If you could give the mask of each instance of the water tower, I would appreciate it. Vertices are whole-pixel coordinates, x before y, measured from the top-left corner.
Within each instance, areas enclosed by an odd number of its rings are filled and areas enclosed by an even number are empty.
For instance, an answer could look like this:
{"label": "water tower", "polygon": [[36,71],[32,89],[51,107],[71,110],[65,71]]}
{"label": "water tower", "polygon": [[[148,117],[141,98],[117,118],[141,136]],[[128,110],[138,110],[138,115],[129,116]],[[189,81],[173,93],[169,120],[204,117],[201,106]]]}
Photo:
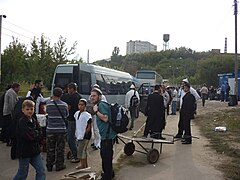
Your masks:
{"label": "water tower", "polygon": [[163,42],[164,40],[163,46],[163,50],[167,50],[169,47],[169,39],[170,35],[168,34],[163,34]]}

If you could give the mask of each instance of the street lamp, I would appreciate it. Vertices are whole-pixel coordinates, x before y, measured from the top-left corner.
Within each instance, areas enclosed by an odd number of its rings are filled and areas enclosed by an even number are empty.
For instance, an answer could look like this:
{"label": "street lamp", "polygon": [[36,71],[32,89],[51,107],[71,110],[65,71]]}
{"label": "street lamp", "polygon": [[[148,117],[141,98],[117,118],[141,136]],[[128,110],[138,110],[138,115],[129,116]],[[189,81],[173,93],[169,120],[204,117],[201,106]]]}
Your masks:
{"label": "street lamp", "polygon": [[2,72],[1,74],[1,44],[2,40],[1,42],[2,28],[2,18],[6,18],[8,16],[4,15],[0,15],[0,85],[1,83],[1,78],[2,80],[1,76]]}

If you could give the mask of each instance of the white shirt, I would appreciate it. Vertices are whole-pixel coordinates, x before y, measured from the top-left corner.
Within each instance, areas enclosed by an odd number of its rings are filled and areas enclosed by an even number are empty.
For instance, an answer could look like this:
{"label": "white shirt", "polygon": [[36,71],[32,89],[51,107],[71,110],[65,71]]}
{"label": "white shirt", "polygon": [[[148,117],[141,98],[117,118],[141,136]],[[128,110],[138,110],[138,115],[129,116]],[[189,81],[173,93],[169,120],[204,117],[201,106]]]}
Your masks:
{"label": "white shirt", "polygon": [[80,111],[77,111],[74,115],[74,117],[76,121],[76,128],[75,135],[77,139],[78,140],[82,140],[84,137],[86,129],[89,119],[93,118],[92,117],[91,114],[86,111],[82,112],[80,115],[79,117],[79,115]]}
{"label": "white shirt", "polygon": [[49,100],[50,100],[50,97],[45,98],[41,95],[43,94],[39,94],[39,95],[36,101],[36,109],[35,110],[36,114],[39,114],[40,103],[44,103]]}
{"label": "white shirt", "polygon": [[130,106],[130,101],[132,97],[134,94],[135,91],[135,94],[140,102],[140,98],[139,95],[137,91],[133,89],[131,89],[126,93],[125,100],[125,107],[127,110]]}
{"label": "white shirt", "polygon": [[177,101],[178,93],[177,95],[177,90],[175,88],[173,92],[173,97],[172,101]]}
{"label": "white shirt", "polygon": [[[194,95],[196,102],[199,98],[200,100],[200,97],[196,90],[194,88],[190,87],[190,93]],[[183,100],[183,98],[186,93],[183,89],[181,89],[179,90],[180,100],[180,108],[181,108]]]}
{"label": "white shirt", "polygon": [[31,93],[31,90],[29,90],[26,95],[26,97],[30,97]]}
{"label": "white shirt", "polygon": [[166,91],[160,95],[164,96],[163,97],[164,101],[164,106],[166,109],[168,102],[169,104],[170,98],[169,93]]}

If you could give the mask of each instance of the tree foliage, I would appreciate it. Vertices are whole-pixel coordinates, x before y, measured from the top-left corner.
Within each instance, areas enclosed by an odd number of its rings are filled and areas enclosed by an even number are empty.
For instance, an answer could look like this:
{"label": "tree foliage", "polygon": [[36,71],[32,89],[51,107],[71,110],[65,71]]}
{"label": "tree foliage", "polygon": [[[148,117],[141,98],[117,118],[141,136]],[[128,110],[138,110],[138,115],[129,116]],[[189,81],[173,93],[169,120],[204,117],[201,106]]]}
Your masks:
{"label": "tree foliage", "polygon": [[142,69],[156,70],[160,74],[162,75],[164,79],[169,79],[171,84],[176,85],[184,78],[188,78],[190,80],[191,84],[198,85],[205,83],[208,85],[218,86],[218,74],[222,73],[233,72],[234,68],[233,54],[215,54],[209,51],[207,52],[197,52],[189,48],[182,47],[174,49],[164,51],[156,52],[138,53],[130,54],[123,56],[119,55],[119,49],[115,46],[111,57],[111,61],[97,61],[96,63],[100,65],[113,68],[122,70],[128,72],[134,76],[135,76],[137,70]]}
{"label": "tree foliage", "polygon": [[13,40],[5,50],[2,56],[2,88],[9,84],[13,82],[33,82],[37,79],[42,79],[47,87],[50,88],[51,83],[54,71],[56,66],[61,63],[66,63],[70,62],[73,63],[77,63],[77,61],[82,61],[81,57],[79,60],[73,59],[69,59],[69,57],[75,54],[77,42],[74,42],[71,48],[68,50],[66,43],[67,43],[66,39],[61,36],[57,42],[52,46],[50,42],[47,38],[42,35],[39,41],[35,37],[31,43],[31,48],[30,46],[29,51],[26,46],[18,41],[17,39],[13,38]]}
{"label": "tree foliage", "polygon": [[[120,51],[119,47],[114,47],[110,61],[103,60],[101,61],[96,61],[95,64],[128,72],[132,75],[135,76],[137,70],[142,69],[146,69],[155,70],[162,75],[164,79],[169,79],[172,84],[178,84],[184,78],[189,78],[191,84],[199,85],[205,83],[210,86],[211,85],[218,86],[218,74],[232,72],[234,71],[234,58],[233,54],[215,54],[212,52],[197,52],[189,48],[182,47],[165,51],[155,52],[129,54],[124,56],[120,55]],[[32,82],[36,79],[42,79],[47,87],[50,87],[55,68],[58,64],[69,63],[76,63],[83,62],[82,59],[75,56],[77,43],[75,41],[69,49],[67,46],[67,39],[60,36],[58,41],[52,45],[48,39],[43,34],[39,40],[35,37],[28,48],[13,37],[13,40],[5,50],[2,55],[2,88],[13,82]]]}

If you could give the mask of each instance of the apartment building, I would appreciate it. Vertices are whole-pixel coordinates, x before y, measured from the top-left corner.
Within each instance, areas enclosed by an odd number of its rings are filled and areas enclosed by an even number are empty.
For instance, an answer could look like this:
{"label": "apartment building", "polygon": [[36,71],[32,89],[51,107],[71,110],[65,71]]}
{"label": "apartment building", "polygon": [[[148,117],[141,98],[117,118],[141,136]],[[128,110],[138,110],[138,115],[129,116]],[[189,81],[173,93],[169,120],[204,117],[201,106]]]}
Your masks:
{"label": "apartment building", "polygon": [[157,51],[157,46],[150,43],[151,42],[146,41],[142,41],[138,40],[139,41],[135,41],[129,40],[131,41],[127,42],[127,49],[126,54],[139,53],[143,53],[148,52]]}

